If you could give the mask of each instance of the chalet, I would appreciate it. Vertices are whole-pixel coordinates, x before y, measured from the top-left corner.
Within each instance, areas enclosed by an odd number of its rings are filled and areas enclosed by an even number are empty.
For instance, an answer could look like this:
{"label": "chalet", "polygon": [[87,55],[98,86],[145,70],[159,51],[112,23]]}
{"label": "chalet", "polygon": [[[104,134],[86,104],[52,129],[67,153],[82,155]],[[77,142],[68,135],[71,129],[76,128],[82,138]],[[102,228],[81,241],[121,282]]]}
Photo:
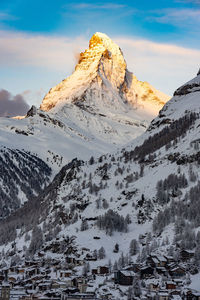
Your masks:
{"label": "chalet", "polygon": [[81,284],[86,284],[87,283],[87,279],[84,277],[74,277],[71,281],[72,284],[71,285],[75,287],[79,287],[77,286]]}
{"label": "chalet", "polygon": [[185,261],[189,260],[194,257],[194,251],[185,250],[181,250],[180,252],[180,256],[182,261]]}
{"label": "chalet", "polygon": [[9,272],[14,273],[16,272],[17,267],[16,266],[12,266],[11,268],[10,266]]}
{"label": "chalet", "polygon": [[97,269],[92,269],[92,274],[95,275],[97,274]]}
{"label": "chalet", "polygon": [[17,268],[16,272],[20,274],[24,274],[25,272],[25,268]]}
{"label": "chalet", "polygon": [[168,292],[162,291],[157,294],[157,299],[160,300],[169,300],[169,296]]}
{"label": "chalet", "polygon": [[76,261],[75,257],[71,257],[67,256],[66,259],[65,259],[68,264],[76,265]]}
{"label": "chalet", "polygon": [[133,271],[135,273],[139,273],[140,272],[140,268],[141,268],[139,264],[133,263],[131,263],[131,264],[124,268],[124,270],[131,271]]}
{"label": "chalet", "polygon": [[153,254],[155,255],[152,255],[148,256],[147,261],[148,264],[153,267],[165,267],[167,263],[167,261],[166,257],[159,255]]}
{"label": "chalet", "polygon": [[154,256],[150,255],[149,257],[148,255],[146,262],[147,260],[147,264],[148,264],[152,267],[160,266],[159,265],[159,260]]}
{"label": "chalet", "polygon": [[0,283],[2,283],[4,281],[5,277],[3,274],[0,274]]}
{"label": "chalet", "polygon": [[19,277],[16,273],[12,273],[11,275],[11,272],[8,276],[8,280],[11,284],[12,283],[16,282],[19,278]]}
{"label": "chalet", "polygon": [[186,299],[189,300],[200,300],[200,293],[198,292],[193,291],[189,290],[186,294]]}
{"label": "chalet", "polygon": [[71,276],[72,275],[72,271],[71,270],[67,270],[65,271],[60,271],[60,277],[62,278],[66,278]]}
{"label": "chalet", "polygon": [[181,296],[179,295],[172,295],[171,297],[170,295],[170,300],[182,300]]}
{"label": "chalet", "polygon": [[166,258],[167,262],[167,264],[170,264],[175,262],[174,257],[172,256],[163,256]]}
{"label": "chalet", "polygon": [[167,271],[165,267],[157,267],[156,270],[158,274],[163,275],[167,275]]}
{"label": "chalet", "polygon": [[181,290],[173,290],[169,293],[170,295],[170,299],[177,300],[181,300],[182,298],[182,294]]}
{"label": "chalet", "polygon": [[85,260],[90,261],[96,261],[97,260],[97,256],[96,255],[92,255],[88,253],[87,252],[85,259]]}
{"label": "chalet", "polygon": [[44,296],[48,297],[50,299],[59,299],[60,297],[57,292],[53,291],[49,291],[45,293]]}
{"label": "chalet", "polygon": [[38,283],[38,287],[39,291],[46,291],[50,289],[51,287],[51,283],[49,282],[43,282],[39,284]]}
{"label": "chalet", "polygon": [[158,259],[159,263],[159,267],[165,267],[167,263],[167,259],[163,256],[159,255],[155,257]]}
{"label": "chalet", "polygon": [[179,266],[177,267],[176,267],[170,270],[169,273],[170,274],[172,278],[177,278],[184,277],[186,274],[185,269]]}
{"label": "chalet", "polygon": [[78,283],[78,289],[80,293],[86,293],[87,287],[88,287],[87,283]]}
{"label": "chalet", "polygon": [[182,279],[178,279],[177,278],[173,279],[173,280],[177,286],[178,287],[182,287],[183,285],[183,280]]}
{"label": "chalet", "polygon": [[153,277],[154,272],[154,268],[150,267],[151,266],[147,266],[142,268],[141,267],[140,274],[140,278],[143,279],[149,278]]}
{"label": "chalet", "polygon": [[167,281],[166,284],[166,289],[169,290],[175,290],[176,288],[176,283],[172,281]]}
{"label": "chalet", "polygon": [[31,267],[33,268],[27,268],[26,271],[26,275],[30,277],[34,275],[39,274],[39,270],[35,267]]}
{"label": "chalet", "polygon": [[51,289],[55,289],[54,290],[62,288],[62,289],[66,289],[67,287],[67,283],[62,281],[52,280],[54,281],[50,282],[50,285]]}
{"label": "chalet", "polygon": [[82,293],[78,293],[80,294],[76,294],[70,295],[70,294],[66,296],[65,300],[85,300],[83,299],[88,300],[98,300],[95,295],[96,294],[90,293],[92,294]]}
{"label": "chalet", "polygon": [[109,274],[109,268],[105,266],[98,266],[97,269],[97,274],[100,275]]}
{"label": "chalet", "polygon": [[25,263],[26,268],[27,267],[35,266],[39,263],[36,261],[30,260],[26,260]]}
{"label": "chalet", "polygon": [[10,298],[10,285],[6,283],[4,283],[1,288],[1,295],[0,299],[3,300],[9,300]]}
{"label": "chalet", "polygon": [[116,271],[114,274],[114,280],[115,284],[125,285],[129,286],[127,285],[132,285],[133,279],[133,272],[127,271]]}

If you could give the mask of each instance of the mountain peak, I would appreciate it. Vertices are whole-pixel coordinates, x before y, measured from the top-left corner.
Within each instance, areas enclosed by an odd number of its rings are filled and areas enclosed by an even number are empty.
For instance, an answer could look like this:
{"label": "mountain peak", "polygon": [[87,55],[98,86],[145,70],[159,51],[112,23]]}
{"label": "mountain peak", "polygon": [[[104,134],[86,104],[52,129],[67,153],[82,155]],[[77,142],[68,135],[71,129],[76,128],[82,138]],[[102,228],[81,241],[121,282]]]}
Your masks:
{"label": "mountain peak", "polygon": [[89,44],[89,48],[82,52],[80,54],[79,60],[72,75],[50,90],[48,94],[44,98],[40,108],[43,110],[48,111],[55,107],[54,111],[60,110],[67,103],[76,103],[84,100],[90,107],[91,101],[97,105],[104,100],[104,105],[119,109],[126,103],[131,103],[135,109],[137,105],[142,106],[149,101],[153,101],[150,106],[156,106],[156,113],[160,110],[169,97],[157,91],[147,83],[140,82],[134,75],[127,70],[127,66],[121,50],[117,44],[115,43],[105,34],[98,32],[91,37]]}

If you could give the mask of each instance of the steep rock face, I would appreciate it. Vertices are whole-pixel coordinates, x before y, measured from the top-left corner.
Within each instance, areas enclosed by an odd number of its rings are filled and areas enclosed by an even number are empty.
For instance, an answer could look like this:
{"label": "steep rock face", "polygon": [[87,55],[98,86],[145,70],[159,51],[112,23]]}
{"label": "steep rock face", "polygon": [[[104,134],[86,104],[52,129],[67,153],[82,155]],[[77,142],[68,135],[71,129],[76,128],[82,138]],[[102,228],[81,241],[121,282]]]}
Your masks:
{"label": "steep rock face", "polygon": [[58,104],[61,106],[66,103],[80,101],[89,101],[91,96],[98,98],[98,102],[103,100],[112,105],[116,106],[116,102],[129,102],[134,106],[145,105],[148,101],[152,102],[152,106],[156,107],[157,113],[168,99],[169,101],[169,97],[157,91],[146,82],[145,83],[138,81],[136,77],[127,70],[127,66],[121,50],[107,35],[100,33],[95,33],[92,37],[89,43],[89,49],[85,50],[85,52],[80,54],[80,58],[73,74],[55,87],[50,90],[48,94],[44,98],[41,107],[42,110],[49,111]]}

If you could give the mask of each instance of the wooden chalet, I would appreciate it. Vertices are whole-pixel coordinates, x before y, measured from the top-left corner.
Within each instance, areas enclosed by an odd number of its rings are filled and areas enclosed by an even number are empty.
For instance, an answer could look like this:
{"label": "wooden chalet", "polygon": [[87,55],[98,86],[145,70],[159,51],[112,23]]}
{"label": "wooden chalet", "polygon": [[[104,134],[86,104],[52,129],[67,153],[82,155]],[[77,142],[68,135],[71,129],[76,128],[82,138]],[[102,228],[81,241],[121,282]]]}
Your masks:
{"label": "wooden chalet", "polygon": [[92,274],[95,275],[97,274],[97,269],[92,269]]}
{"label": "wooden chalet", "polygon": [[180,257],[182,261],[186,261],[189,260],[194,257],[194,251],[185,250],[181,250],[180,253]]}
{"label": "wooden chalet", "polygon": [[105,266],[98,266],[97,269],[97,273],[98,275],[102,275],[109,274],[109,268]]}
{"label": "wooden chalet", "polygon": [[131,285],[132,285],[133,281],[133,272],[127,271],[116,271],[114,274],[114,280],[115,284],[126,285],[126,286]]}
{"label": "wooden chalet", "polygon": [[147,264],[148,264],[152,267],[165,267],[167,263],[167,259],[163,256],[159,255],[149,255],[147,258]]}
{"label": "wooden chalet", "polygon": [[60,277],[63,278],[67,278],[72,276],[72,271],[70,270],[66,270],[64,271],[60,271]]}
{"label": "wooden chalet", "polygon": [[160,300],[169,300],[169,295],[167,291],[160,291],[157,295],[157,299]]}
{"label": "wooden chalet", "polygon": [[185,269],[179,266],[178,266],[174,268],[170,270],[169,269],[169,273],[172,278],[180,278],[185,276],[186,274]]}
{"label": "wooden chalet", "polygon": [[167,281],[166,284],[166,289],[169,290],[175,290],[177,286],[175,282],[171,281]]}
{"label": "wooden chalet", "polygon": [[150,278],[154,276],[154,268],[150,266],[146,266],[140,269],[140,277],[141,279],[145,279]]}
{"label": "wooden chalet", "polygon": [[198,292],[193,291],[189,290],[188,292],[187,290],[186,296],[186,300],[200,300],[200,293]]}

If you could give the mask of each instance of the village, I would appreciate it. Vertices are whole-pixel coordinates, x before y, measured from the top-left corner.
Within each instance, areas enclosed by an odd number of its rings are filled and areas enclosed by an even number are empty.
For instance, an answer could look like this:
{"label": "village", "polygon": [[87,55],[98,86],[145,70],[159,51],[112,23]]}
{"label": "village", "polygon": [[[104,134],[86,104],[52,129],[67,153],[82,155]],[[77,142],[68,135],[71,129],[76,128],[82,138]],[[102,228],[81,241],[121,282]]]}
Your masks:
{"label": "village", "polygon": [[[89,300],[112,299],[125,299],[129,300],[136,299],[177,300],[185,299],[192,300],[200,300],[200,293],[188,287],[190,283],[190,275],[198,274],[198,269],[193,265],[189,263],[195,254],[191,251],[182,250],[180,253],[180,263],[175,262],[174,257],[156,254],[149,255],[143,264],[136,263],[132,263],[119,270],[113,270],[109,265],[101,265],[99,260],[99,267],[89,269],[88,265],[98,259],[88,253],[83,260],[71,254],[65,258],[65,262],[55,258],[47,259],[43,251],[39,252],[32,260],[25,260],[24,264],[1,268],[0,277],[1,300],[27,300],[36,299],[46,300],[50,299],[54,300],[71,300],[84,299]],[[76,270],[81,268],[86,270],[80,275]]]}

